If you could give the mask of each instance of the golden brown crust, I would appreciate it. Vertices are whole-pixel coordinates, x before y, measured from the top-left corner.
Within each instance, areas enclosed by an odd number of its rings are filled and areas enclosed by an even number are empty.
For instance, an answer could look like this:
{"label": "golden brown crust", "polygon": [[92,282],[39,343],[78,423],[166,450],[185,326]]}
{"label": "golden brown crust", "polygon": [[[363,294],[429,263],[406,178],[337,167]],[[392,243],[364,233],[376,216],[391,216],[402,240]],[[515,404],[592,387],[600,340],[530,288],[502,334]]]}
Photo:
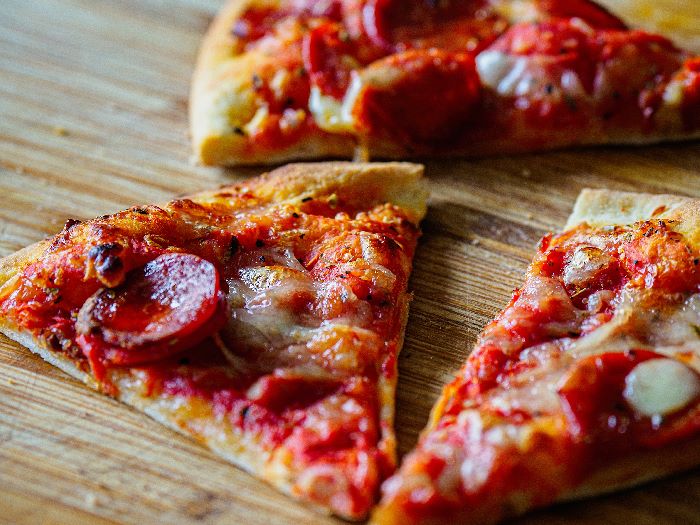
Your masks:
{"label": "golden brown crust", "polygon": [[[252,193],[263,203],[277,204],[287,202],[293,203],[307,197],[317,197],[335,194],[351,207],[369,209],[388,201],[404,209],[409,220],[416,225],[425,213],[426,192],[421,180],[423,166],[405,163],[372,164],[330,163],[326,164],[299,164],[286,166],[244,183],[198,193],[185,198],[201,204],[225,203],[230,196],[227,191]],[[147,394],[142,381],[130,369],[110,369],[110,381],[117,386],[117,398],[143,412],[165,425],[202,442],[224,458],[267,481],[284,493],[299,497],[296,479],[299,474],[292,463],[289,451],[282,449],[270,452],[254,439],[231,428],[224,419],[213,416],[210,405],[192,400],[186,402],[163,395],[156,397]],[[9,319],[0,317],[0,332],[15,340],[68,374],[95,389],[100,387],[91,374],[83,370],[84,364],[48,346],[44,340],[15,324]],[[393,430],[394,399],[396,374],[379,377],[378,391],[381,423],[381,436],[377,446],[390,461],[395,461],[395,438]],[[7,292],[13,289],[13,280],[29,264],[40,259],[50,242],[42,241],[0,260],[0,298],[5,284]],[[408,314],[409,294],[404,293],[399,298],[397,306],[401,331],[395,335],[399,351]],[[316,504],[319,510],[329,512],[327,508]],[[166,209],[174,204],[163,205]],[[352,519],[360,516],[345,516]]]}
{"label": "golden brown crust", "polygon": [[[216,163],[215,151],[209,152],[212,146],[204,146],[206,141],[212,142],[217,137],[227,137],[227,149],[235,150],[243,147],[244,139],[233,134],[229,124],[224,117],[228,111],[243,111],[252,87],[247,81],[251,74],[240,74],[238,81],[232,79],[230,85],[219,87],[225,78],[219,72],[233,57],[230,30],[234,21],[250,2],[246,0],[229,0],[215,18],[202,42],[192,80],[189,109],[192,140],[199,160],[206,164]],[[230,90],[229,100],[220,102],[220,107],[216,108],[216,97],[218,91]]]}
{"label": "golden brown crust", "polygon": [[665,217],[672,211],[687,203],[692,202],[691,198],[674,195],[665,195],[616,191],[604,189],[583,189],[578,197],[572,212],[567,221],[565,229],[571,229],[579,224],[586,223],[594,227],[599,227],[611,225],[624,225],[648,219]]}
{"label": "golden brown crust", "polygon": [[683,234],[687,242],[694,247],[700,247],[700,201],[685,196],[614,191],[602,189],[584,189],[578,197],[573,210],[566,224],[566,229],[570,229],[581,223],[586,223],[594,227],[601,227],[611,225],[626,225],[639,221],[655,219],[667,219],[672,221],[671,228]]}
{"label": "golden brown crust", "polygon": [[330,162],[329,163],[289,164],[257,179],[254,189],[257,195],[274,201],[287,200],[320,194],[336,193],[352,207],[366,207],[390,201],[409,213],[409,217],[415,224],[424,217],[426,210],[425,201],[427,197],[427,189],[419,182],[423,172],[423,166],[406,162],[372,163]]}

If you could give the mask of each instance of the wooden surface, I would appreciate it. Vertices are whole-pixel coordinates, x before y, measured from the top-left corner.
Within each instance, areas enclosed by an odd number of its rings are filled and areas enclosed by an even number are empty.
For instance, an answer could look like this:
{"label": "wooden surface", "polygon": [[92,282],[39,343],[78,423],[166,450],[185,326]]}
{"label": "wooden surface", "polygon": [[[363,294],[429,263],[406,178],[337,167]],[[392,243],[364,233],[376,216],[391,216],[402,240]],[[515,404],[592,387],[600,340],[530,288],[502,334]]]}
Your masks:
{"label": "wooden surface", "polygon": [[[261,171],[194,168],[189,162],[186,105],[189,77],[199,41],[219,1],[103,0],[3,0],[0,9],[0,256],[58,231],[67,217],[88,218],[135,204],[169,199],[174,195],[223,184]],[[700,197],[700,145],[696,143],[636,149],[607,148],[507,158],[427,164],[433,195],[411,283],[415,293],[400,370],[397,427],[402,454],[412,446],[443,383],[464,360],[480,329],[505,303],[520,281],[542,233],[562,227],[578,191],[585,186],[677,193]],[[230,523],[264,524],[339,523],[316,515],[139,413],[90,391],[4,337],[0,339],[0,523]],[[700,523],[700,470],[624,493],[542,511],[517,522],[523,524],[653,524]],[[697,9],[700,2],[687,0],[685,9]]]}

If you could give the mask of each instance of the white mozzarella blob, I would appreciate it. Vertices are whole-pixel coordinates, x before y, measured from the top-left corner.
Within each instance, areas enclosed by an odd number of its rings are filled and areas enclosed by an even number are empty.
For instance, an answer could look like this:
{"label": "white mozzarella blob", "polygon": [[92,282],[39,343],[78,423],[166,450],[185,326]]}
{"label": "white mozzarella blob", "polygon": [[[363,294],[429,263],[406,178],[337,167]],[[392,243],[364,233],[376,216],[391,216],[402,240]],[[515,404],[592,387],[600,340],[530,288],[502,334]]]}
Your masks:
{"label": "white mozzarella blob", "polygon": [[247,136],[255,135],[262,127],[269,116],[269,111],[266,105],[258,108],[252,119],[246,124],[243,127],[243,128]]}
{"label": "white mozzarella blob", "polygon": [[697,374],[681,362],[666,358],[646,360],[634,367],[625,380],[624,398],[635,411],[642,415],[650,417],[666,416],[685,407],[700,394],[700,380]]}
{"label": "white mozzarella blob", "polygon": [[475,61],[477,70],[482,83],[495,91],[502,96],[534,96],[545,91],[548,86],[559,92],[578,98],[585,98],[587,95],[578,75],[573,70],[565,70],[561,71],[551,58],[539,55],[529,56],[514,55],[495,50],[487,49],[476,56]]}
{"label": "white mozzarella blob", "polygon": [[512,56],[496,50],[486,50],[476,56],[476,67],[482,82],[503,95],[513,95],[517,86],[525,83],[525,74],[527,66],[527,59],[523,57]]}
{"label": "white mozzarella blob", "polygon": [[358,96],[363,88],[363,84],[359,75],[354,75],[342,101],[339,101],[332,97],[322,94],[318,87],[312,85],[309,100],[309,109],[317,125],[322,129],[331,132],[352,132],[355,128],[352,114],[352,110]]}

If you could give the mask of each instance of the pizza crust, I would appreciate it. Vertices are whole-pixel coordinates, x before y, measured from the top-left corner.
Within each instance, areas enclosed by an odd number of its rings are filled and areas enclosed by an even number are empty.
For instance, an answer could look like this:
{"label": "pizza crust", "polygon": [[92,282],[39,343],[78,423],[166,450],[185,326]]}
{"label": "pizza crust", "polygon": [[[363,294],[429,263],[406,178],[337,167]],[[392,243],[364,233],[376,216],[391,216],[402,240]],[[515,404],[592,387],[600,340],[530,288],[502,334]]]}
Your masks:
{"label": "pizza crust", "polygon": [[3,289],[6,283],[16,276],[18,269],[23,269],[26,265],[39,258],[43,252],[47,249],[50,244],[49,240],[44,240],[35,243],[5,257],[0,259],[0,297],[3,297]]}
{"label": "pizza crust", "polygon": [[[204,444],[217,454],[236,466],[263,479],[285,494],[294,496],[292,470],[269,460],[272,456],[257,443],[239,434],[232,432],[229,426],[224,424],[208,412],[201,413],[200,418],[191,420],[182,414],[188,410],[181,400],[145,397],[138,383],[127,373],[116,370],[111,375],[111,379],[119,390],[116,399],[146,414],[157,422],[181,434],[191,437]],[[40,339],[7,324],[3,322],[0,326],[0,331],[46,361],[94,390],[100,391],[99,386],[92,376],[79,368],[74,362],[63,355],[48,348]],[[319,505],[314,505],[318,511],[329,514],[328,510]]]}
{"label": "pizza crust", "polygon": [[670,228],[682,234],[690,245],[700,248],[700,200],[676,195],[660,195],[641,193],[615,191],[602,189],[584,189],[580,194],[566,225],[567,230],[584,223],[594,227],[601,227],[615,225],[627,225],[639,221],[658,219],[668,220]]}

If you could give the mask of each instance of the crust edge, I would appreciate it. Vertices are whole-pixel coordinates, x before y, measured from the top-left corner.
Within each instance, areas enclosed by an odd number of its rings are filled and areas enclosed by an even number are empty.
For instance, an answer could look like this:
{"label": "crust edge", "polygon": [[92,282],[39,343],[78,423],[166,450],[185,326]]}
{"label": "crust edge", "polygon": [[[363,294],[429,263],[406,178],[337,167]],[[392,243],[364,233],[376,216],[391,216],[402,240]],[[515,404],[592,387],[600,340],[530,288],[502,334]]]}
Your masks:
{"label": "crust edge", "polygon": [[587,188],[582,190],[576,201],[572,212],[568,219],[564,229],[568,230],[584,223],[594,227],[631,224],[638,221],[665,217],[677,209],[692,202],[692,198],[675,195],[641,193]]}

